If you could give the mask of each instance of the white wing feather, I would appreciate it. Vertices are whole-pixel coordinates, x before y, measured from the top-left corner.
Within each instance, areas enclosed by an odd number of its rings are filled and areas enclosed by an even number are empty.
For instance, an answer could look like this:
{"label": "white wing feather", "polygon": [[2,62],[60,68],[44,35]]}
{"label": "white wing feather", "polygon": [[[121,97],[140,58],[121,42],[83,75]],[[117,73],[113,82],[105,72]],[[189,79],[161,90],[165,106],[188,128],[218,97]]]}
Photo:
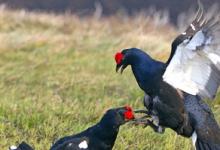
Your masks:
{"label": "white wing feather", "polygon": [[205,98],[213,99],[215,96],[220,83],[220,27],[219,22],[215,22],[212,24],[207,24],[200,30],[190,39],[186,39],[178,46],[173,57],[170,62],[163,76],[164,81],[165,81],[176,88],[180,89],[185,92],[194,95],[198,95]]}

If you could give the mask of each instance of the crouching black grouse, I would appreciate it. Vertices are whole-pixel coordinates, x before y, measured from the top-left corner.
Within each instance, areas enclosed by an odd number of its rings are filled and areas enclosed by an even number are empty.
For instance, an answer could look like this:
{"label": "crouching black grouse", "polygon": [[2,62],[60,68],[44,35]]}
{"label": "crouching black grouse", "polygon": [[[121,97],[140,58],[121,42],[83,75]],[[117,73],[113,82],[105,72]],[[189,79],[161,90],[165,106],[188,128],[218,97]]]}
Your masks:
{"label": "crouching black grouse", "polygon": [[61,138],[51,147],[51,150],[110,150],[113,148],[119,129],[119,127],[129,121],[134,119],[132,108],[128,106],[117,108],[116,108],[108,110],[104,115],[100,121],[100,122],[84,131],[78,134]]}
{"label": "crouching black grouse", "polygon": [[[119,127],[129,121],[134,119],[134,115],[131,107],[127,106],[123,107],[110,109],[106,112],[100,121],[100,122],[84,131],[75,135],[64,137],[60,139],[52,146],[50,150],[110,150],[113,148],[119,129]],[[23,141],[18,147],[14,146],[10,146],[9,150],[33,150],[33,148]]]}

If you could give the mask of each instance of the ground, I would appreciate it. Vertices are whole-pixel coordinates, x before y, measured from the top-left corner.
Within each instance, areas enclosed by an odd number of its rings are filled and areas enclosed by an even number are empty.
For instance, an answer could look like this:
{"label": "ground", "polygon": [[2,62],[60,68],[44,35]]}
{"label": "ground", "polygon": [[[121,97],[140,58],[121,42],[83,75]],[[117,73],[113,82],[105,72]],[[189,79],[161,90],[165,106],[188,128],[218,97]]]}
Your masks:
{"label": "ground", "polygon": [[[128,104],[135,108],[143,108],[142,103],[143,92],[139,89],[129,68],[121,75],[115,73],[115,69],[114,54],[122,49],[132,47],[137,47],[143,49],[155,58],[165,61],[169,54],[171,42],[179,32],[175,28],[155,18],[154,19],[140,15],[130,18],[120,16],[101,19],[95,16],[84,18],[79,18],[73,15],[68,14],[60,15],[37,13],[30,13],[23,11],[11,11],[1,7],[0,12],[0,90],[0,147],[6,149],[13,144],[17,144],[23,140],[28,142],[38,150],[42,150],[49,149],[53,141],[61,137],[79,132],[96,123],[108,108],[123,106]],[[180,150],[178,149],[189,150],[192,148],[190,139],[186,139],[179,136],[169,129],[163,134],[154,133],[152,129],[133,126],[129,123],[120,128],[120,132],[113,150],[132,150],[136,149],[167,150]],[[217,101],[209,102],[219,122],[220,120],[220,101],[218,97]]]}

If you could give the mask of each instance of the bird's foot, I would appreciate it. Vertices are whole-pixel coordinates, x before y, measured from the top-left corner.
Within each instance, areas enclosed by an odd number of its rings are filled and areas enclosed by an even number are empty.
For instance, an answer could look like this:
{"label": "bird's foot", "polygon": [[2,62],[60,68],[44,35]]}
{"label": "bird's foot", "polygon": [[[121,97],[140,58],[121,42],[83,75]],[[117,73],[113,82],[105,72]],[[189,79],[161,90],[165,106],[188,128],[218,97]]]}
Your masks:
{"label": "bird's foot", "polygon": [[143,125],[144,127],[148,126],[148,123],[149,117],[150,116],[147,115],[143,116],[144,117],[134,119],[132,122],[133,125]]}
{"label": "bird's foot", "polygon": [[148,110],[135,110],[133,111],[137,114],[145,114],[145,115],[139,118],[134,119],[132,124],[137,125],[143,125],[144,127],[148,126],[148,120],[151,119],[151,116]]}
{"label": "bird's foot", "polygon": [[153,120],[148,120],[148,124],[155,132],[163,134],[161,133],[164,133],[165,129],[165,128],[159,125],[156,125]]}
{"label": "bird's foot", "polygon": [[150,126],[155,132],[160,133],[164,133],[165,129],[165,128],[159,125],[155,125],[154,120],[153,122],[152,118],[146,118],[146,116],[144,117],[138,118],[133,121],[133,125],[137,125],[135,126],[140,125],[142,125],[144,129],[145,128],[148,126]]}

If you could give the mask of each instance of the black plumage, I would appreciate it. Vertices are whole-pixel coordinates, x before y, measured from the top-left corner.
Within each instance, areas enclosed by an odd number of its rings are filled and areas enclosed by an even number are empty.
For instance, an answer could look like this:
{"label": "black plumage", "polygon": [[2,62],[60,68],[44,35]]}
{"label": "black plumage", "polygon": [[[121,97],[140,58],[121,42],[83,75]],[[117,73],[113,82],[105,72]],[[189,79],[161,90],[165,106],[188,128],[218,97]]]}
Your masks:
{"label": "black plumage", "polygon": [[212,111],[209,107],[199,96],[195,96],[188,94],[184,94],[184,105],[186,110],[189,114],[189,119],[193,128],[197,135],[195,142],[196,150],[220,150],[220,129],[218,124],[215,119]]}
{"label": "black plumage", "polygon": [[[167,66],[163,63],[152,59],[151,57],[141,50],[136,48],[132,48],[130,49],[126,49],[121,52],[124,57],[120,64],[117,65],[117,68],[122,68],[123,72],[123,66],[126,66],[131,65],[132,70],[138,84],[143,91],[148,95],[149,95],[149,99],[145,100],[145,104],[148,103],[146,107],[148,110],[148,114],[153,118],[152,122],[148,121],[148,124],[152,126],[156,131],[161,132],[163,127],[168,127],[174,130],[180,134],[182,134],[187,126],[189,133],[187,134],[191,135],[192,133],[191,127],[187,120],[187,113],[184,108],[184,103],[182,95],[173,87],[162,80],[162,76]],[[117,58],[119,56],[116,56],[116,60]],[[116,54],[117,55],[120,53]]]}
{"label": "black plumage", "polygon": [[[220,82],[220,52],[220,44],[219,39],[220,27],[220,23],[219,19],[210,15],[208,19],[204,16],[202,7],[200,3],[200,7],[196,17],[186,30],[173,41],[171,53],[169,58],[166,63],[155,60],[141,50],[136,48],[126,49],[116,54],[115,57],[117,65],[116,70],[117,72],[120,68],[122,72],[130,64],[133,72],[133,73],[140,88],[147,94],[144,99],[144,104],[148,111],[146,112],[151,118],[144,122],[154,128],[155,131],[163,131],[160,126],[172,128],[174,130],[179,134],[186,137],[192,137],[197,150],[220,150],[220,129],[209,106],[203,102],[202,98],[214,98],[215,95]],[[207,68],[206,72],[203,71]]]}
{"label": "black plumage", "polygon": [[119,108],[111,109],[106,112],[100,121],[100,122],[84,131],[78,134],[70,136],[65,137],[60,139],[52,146],[50,150],[80,150],[84,149],[93,150],[110,150],[113,148],[119,129],[119,127],[128,121],[134,119],[133,113],[130,107],[121,107]]}
{"label": "black plumage", "polygon": [[[123,107],[115,108],[108,110],[97,124],[75,135],[67,136],[60,139],[55,142],[50,149],[51,150],[111,150],[113,147],[119,131],[120,126],[124,124],[129,121],[134,119],[134,115],[131,107],[127,106]],[[22,142],[18,147],[14,146],[10,146],[9,150],[32,150],[34,149],[25,142]]]}
{"label": "black plumage", "polygon": [[17,146],[19,147],[13,146],[9,147],[9,150],[34,150],[30,145],[23,141],[24,142],[22,142]]}

